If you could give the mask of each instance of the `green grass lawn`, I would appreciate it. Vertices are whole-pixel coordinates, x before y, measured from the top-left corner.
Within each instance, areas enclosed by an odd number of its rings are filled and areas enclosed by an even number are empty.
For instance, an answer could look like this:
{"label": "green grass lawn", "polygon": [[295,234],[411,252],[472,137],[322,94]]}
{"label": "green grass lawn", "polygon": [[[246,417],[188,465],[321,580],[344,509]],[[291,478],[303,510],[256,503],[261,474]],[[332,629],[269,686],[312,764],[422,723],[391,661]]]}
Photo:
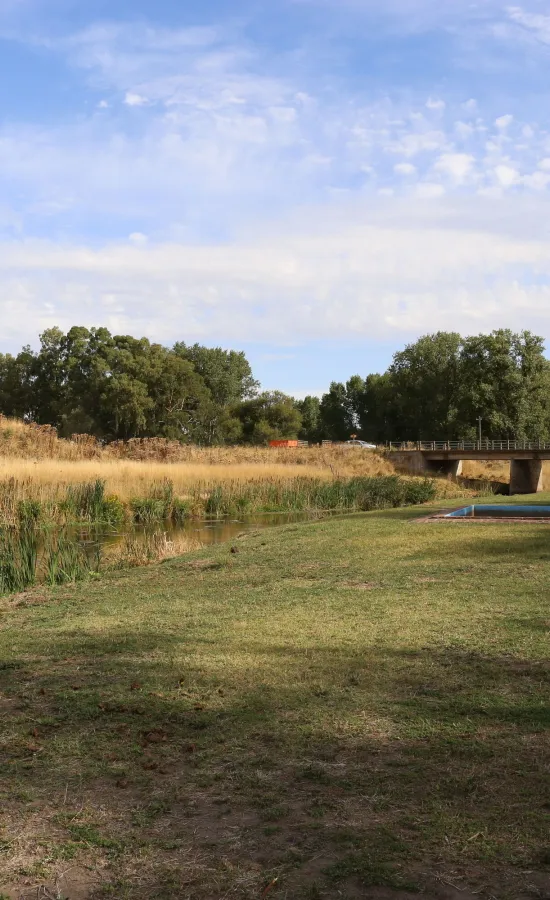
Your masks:
{"label": "green grass lawn", "polygon": [[193,900],[353,898],[409,898],[419,891],[432,898],[541,898],[550,896],[548,834],[548,647],[550,555],[550,525],[417,523],[423,508],[360,515],[257,532],[219,546],[157,566],[118,573],[75,586],[0,600],[0,798],[0,897],[130,898],[134,900]]}

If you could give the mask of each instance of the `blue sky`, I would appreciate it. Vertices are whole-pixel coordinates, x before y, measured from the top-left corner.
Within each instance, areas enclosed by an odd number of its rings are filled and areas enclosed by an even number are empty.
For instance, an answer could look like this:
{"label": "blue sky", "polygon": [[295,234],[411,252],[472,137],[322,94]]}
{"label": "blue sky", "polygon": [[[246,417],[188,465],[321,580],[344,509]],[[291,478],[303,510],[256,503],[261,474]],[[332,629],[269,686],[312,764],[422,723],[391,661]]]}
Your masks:
{"label": "blue sky", "polygon": [[500,327],[529,328],[550,338],[550,10],[537,0],[518,5],[492,0],[267,0],[213,0],[199,3],[140,0],[0,0],[0,351],[15,350],[50,325],[95,324],[169,343],[182,339],[245,349],[262,384],[300,394],[325,390],[331,380],[384,369],[395,350],[421,334],[440,329],[474,333]]}

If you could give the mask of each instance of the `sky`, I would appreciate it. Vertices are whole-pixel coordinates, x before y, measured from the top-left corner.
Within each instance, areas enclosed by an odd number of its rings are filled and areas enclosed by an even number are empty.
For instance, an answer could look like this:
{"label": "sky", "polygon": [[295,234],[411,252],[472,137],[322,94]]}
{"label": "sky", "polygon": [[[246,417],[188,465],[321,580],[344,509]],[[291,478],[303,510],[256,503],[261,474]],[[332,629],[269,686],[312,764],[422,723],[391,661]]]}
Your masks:
{"label": "sky", "polygon": [[131,0],[0,0],[0,352],[14,352],[50,326],[99,325],[170,345],[179,340],[245,350],[262,385],[301,396],[326,390],[330,382],[386,369],[394,352],[425,333],[448,329],[470,334],[504,327],[550,335],[550,6],[535,0],[516,5],[494,0]]}

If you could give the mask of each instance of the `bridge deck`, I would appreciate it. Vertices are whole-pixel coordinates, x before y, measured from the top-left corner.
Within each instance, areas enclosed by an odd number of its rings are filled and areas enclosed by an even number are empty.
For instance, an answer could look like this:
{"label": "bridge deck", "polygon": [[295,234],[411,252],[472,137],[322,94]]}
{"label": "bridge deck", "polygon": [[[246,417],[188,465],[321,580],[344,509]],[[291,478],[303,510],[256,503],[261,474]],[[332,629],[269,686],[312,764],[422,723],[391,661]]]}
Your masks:
{"label": "bridge deck", "polygon": [[423,442],[393,442],[388,445],[388,450],[402,454],[410,454],[421,453],[424,458],[434,460],[502,460],[525,459],[550,460],[550,443],[536,442],[503,441],[461,442]]}

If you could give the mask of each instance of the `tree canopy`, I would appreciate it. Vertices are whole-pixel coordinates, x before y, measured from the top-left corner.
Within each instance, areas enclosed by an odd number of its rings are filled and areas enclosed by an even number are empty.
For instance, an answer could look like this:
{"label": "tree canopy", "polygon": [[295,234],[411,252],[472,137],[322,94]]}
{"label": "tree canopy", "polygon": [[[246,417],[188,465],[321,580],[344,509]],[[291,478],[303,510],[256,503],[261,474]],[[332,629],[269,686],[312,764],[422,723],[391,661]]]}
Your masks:
{"label": "tree canopy", "polygon": [[386,373],[351,378],[346,384],[333,384],[321,402],[321,430],[342,440],[352,425],[358,427],[358,435],[367,440],[381,442],[392,440],[449,440],[476,437],[478,416],[482,418],[483,433],[488,439],[550,440],[550,364],[544,355],[543,339],[528,332],[516,334],[508,330],[497,330],[490,334],[462,338],[459,334],[441,332],[425,336],[396,353]]}
{"label": "tree canopy", "polygon": [[278,391],[261,392],[244,352],[177,342],[171,348],[127,335],[113,335],[106,329],[75,326],[66,333],[55,327],[43,332],[37,352],[26,346],[16,355],[0,354],[0,413],[56,427],[62,436],[86,432],[106,441],[142,437],[161,437],[200,444],[265,443],[271,439],[298,438],[312,442],[324,440],[344,441],[353,433],[368,441],[471,438],[477,434],[477,419],[481,416],[485,438],[550,440],[550,364],[545,357],[543,339],[531,333],[505,330],[463,338],[457,333],[440,332],[424,336],[396,353],[386,373],[351,376],[347,382],[333,381],[323,397],[308,396],[300,402]]}
{"label": "tree canopy", "polygon": [[0,412],[30,421],[56,426],[63,437],[78,432],[86,432],[106,440],[150,436],[207,444],[239,440],[243,425],[234,412],[239,403],[257,393],[257,386],[244,353],[178,343],[171,349],[155,343],[125,335],[111,335],[107,329],[74,327],[66,335],[58,328],[49,329],[40,336],[40,349],[35,354],[27,346],[16,356],[0,355]]}

